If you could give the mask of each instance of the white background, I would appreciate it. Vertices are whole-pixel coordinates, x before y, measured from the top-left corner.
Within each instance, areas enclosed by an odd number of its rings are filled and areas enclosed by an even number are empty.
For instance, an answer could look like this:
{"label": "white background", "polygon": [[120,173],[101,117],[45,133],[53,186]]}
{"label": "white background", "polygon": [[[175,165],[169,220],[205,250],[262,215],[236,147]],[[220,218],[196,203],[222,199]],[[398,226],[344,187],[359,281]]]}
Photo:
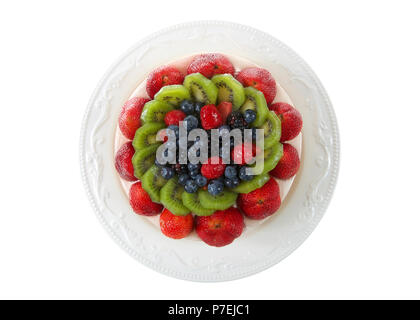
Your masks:
{"label": "white background", "polygon": [[[419,9],[417,1],[204,1],[120,1],[2,1],[0,5],[0,88],[2,148],[0,162],[0,298],[79,298],[192,299],[391,298],[420,298],[420,211],[419,207],[420,153],[420,74]],[[335,107],[341,136],[341,167],[336,191],[325,217],[310,238],[292,255],[273,268],[242,280],[212,284],[185,282],[159,274],[139,264],[113,243],[98,221],[90,207],[81,182],[78,158],[79,130],[86,105],[96,85],[109,66],[128,48],[148,34],[176,23],[203,19],[219,19],[247,24],[270,33],[290,46],[307,61],[321,79]]]}

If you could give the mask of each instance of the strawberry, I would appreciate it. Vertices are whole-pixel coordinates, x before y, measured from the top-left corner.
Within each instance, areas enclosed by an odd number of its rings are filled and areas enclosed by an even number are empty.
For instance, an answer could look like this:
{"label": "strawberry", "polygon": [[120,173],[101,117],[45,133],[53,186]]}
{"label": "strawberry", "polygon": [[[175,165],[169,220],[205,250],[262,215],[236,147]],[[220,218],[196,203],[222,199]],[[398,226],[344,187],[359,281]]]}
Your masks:
{"label": "strawberry", "polygon": [[231,114],[232,110],[232,103],[230,102],[224,101],[226,102],[221,102],[217,107],[218,110],[221,115],[223,123],[226,123],[227,117],[228,119],[229,114]]}
{"label": "strawberry", "polygon": [[134,175],[134,171],[132,162],[132,158],[135,152],[131,142],[126,142],[128,143],[123,144],[120,148],[116,154],[115,159],[115,167],[121,178],[128,181],[134,181],[138,180]]}
{"label": "strawberry", "polygon": [[275,179],[271,178],[264,186],[249,193],[239,194],[237,200],[237,204],[240,210],[249,218],[258,220],[263,219],[275,213],[279,208],[281,204],[280,192],[279,187]]}
{"label": "strawberry", "polygon": [[176,68],[172,66],[161,66],[150,73],[147,79],[146,88],[147,94],[148,92],[149,97],[153,99],[156,93],[163,87],[169,85],[182,84],[184,79],[183,74]]}
{"label": "strawberry", "polygon": [[249,143],[245,143],[241,144],[235,145],[231,152],[231,157],[234,163],[236,164],[243,165],[251,162],[251,161],[261,150],[254,144]]}
{"label": "strawberry", "polygon": [[172,213],[167,209],[165,208],[160,216],[160,226],[162,233],[168,237],[175,239],[180,239],[185,237],[189,235],[193,229],[194,220],[191,213],[185,216],[177,216]]}
{"label": "strawberry", "polygon": [[151,216],[159,214],[163,209],[163,205],[153,202],[152,201],[149,195],[142,187],[141,181],[138,181],[131,186],[129,193],[129,201],[131,206],[135,213],[146,216]]}
{"label": "strawberry", "polygon": [[145,103],[151,100],[150,99],[138,97],[134,97],[126,102],[123,107],[119,117],[119,126],[122,133],[125,137],[131,140],[133,139],[136,131],[141,125],[140,117]]}
{"label": "strawberry", "polygon": [[235,70],[232,64],[227,57],[221,54],[215,53],[210,53],[206,54],[202,54],[194,57],[187,69],[187,74],[196,73],[201,73],[204,77],[210,78],[217,74],[224,74],[228,73],[234,75]]}
{"label": "strawberry", "polygon": [[284,102],[278,102],[280,103],[275,103],[271,105],[269,109],[275,112],[281,120],[281,142],[292,140],[294,138],[300,133],[303,124],[302,117],[298,110],[288,104]]}
{"label": "strawberry", "polygon": [[222,159],[217,156],[215,156],[208,159],[208,163],[206,163],[202,164],[201,169],[201,174],[208,179],[215,179],[223,175],[226,165],[222,163]]}
{"label": "strawberry", "polygon": [[203,129],[208,130],[220,127],[223,123],[223,119],[221,114],[215,105],[206,105],[201,109],[200,114],[201,124]]}
{"label": "strawberry", "polygon": [[167,126],[174,125],[175,125],[179,126],[179,122],[184,120],[185,116],[186,117],[185,113],[180,110],[173,110],[165,114],[164,121]]}
{"label": "strawberry", "polygon": [[297,172],[300,166],[300,161],[298,153],[296,149],[288,143],[283,143],[283,156],[280,160],[275,168],[269,174],[277,178],[286,180],[294,176]]}
{"label": "strawberry", "polygon": [[210,216],[195,216],[195,223],[197,235],[206,243],[211,246],[220,247],[227,245],[233,242],[235,238],[239,237],[242,233],[244,226],[244,220],[242,215],[237,208],[232,207],[222,211],[217,211]]}
{"label": "strawberry", "polygon": [[274,99],[276,95],[276,82],[272,76],[270,72],[265,69],[254,67],[250,67],[242,70],[239,73],[235,78],[240,82],[246,87],[251,86],[260,91],[264,94],[267,104],[271,104]]}

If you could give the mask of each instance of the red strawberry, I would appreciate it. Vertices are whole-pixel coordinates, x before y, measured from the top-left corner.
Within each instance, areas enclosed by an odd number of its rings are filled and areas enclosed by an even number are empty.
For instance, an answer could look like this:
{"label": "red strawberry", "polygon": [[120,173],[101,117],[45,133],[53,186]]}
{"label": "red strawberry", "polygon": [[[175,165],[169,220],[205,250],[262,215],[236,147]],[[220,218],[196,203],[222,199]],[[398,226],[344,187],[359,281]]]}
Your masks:
{"label": "red strawberry", "polygon": [[226,102],[221,102],[217,107],[222,117],[223,123],[226,123],[227,117],[228,119],[229,114],[231,114],[232,110],[232,103],[225,101]]}
{"label": "red strawberry", "polygon": [[227,245],[233,242],[233,240],[241,235],[244,227],[244,220],[242,215],[237,208],[232,207],[222,211],[217,211],[210,216],[196,216],[195,220],[196,230],[199,237],[206,243],[211,246],[220,247]]}
{"label": "red strawberry", "polygon": [[288,104],[284,102],[278,102],[280,103],[275,103],[271,105],[269,109],[275,112],[281,120],[281,142],[292,140],[294,138],[300,133],[303,124],[302,117],[298,110]]}
{"label": "red strawberry", "polygon": [[154,98],[155,94],[163,87],[169,85],[182,84],[184,79],[183,74],[176,68],[172,66],[161,66],[150,73],[147,79],[146,90],[150,98]]}
{"label": "red strawberry", "polygon": [[121,113],[119,117],[119,126],[122,133],[125,137],[131,140],[133,139],[136,131],[141,125],[140,117],[145,103],[151,100],[150,99],[138,97],[134,97],[126,102],[123,107]]}
{"label": "red strawberry", "polygon": [[196,73],[200,73],[206,77],[209,78],[217,74],[224,74],[228,73],[234,75],[235,70],[232,64],[227,57],[221,54],[215,53],[209,53],[207,54],[202,54],[195,57],[190,64],[187,69],[187,74]]}
{"label": "red strawberry", "polygon": [[275,179],[271,178],[264,186],[249,193],[243,194],[238,194],[237,204],[241,211],[248,217],[252,219],[263,219],[275,213],[279,208],[281,204],[280,192],[279,187]]}
{"label": "red strawberry", "polygon": [[180,110],[173,110],[165,114],[164,121],[167,126],[174,125],[179,125],[179,121],[183,121],[186,116],[185,113]]}
{"label": "red strawberry", "polygon": [[142,187],[141,181],[138,181],[131,186],[129,193],[129,198],[130,204],[136,214],[147,216],[151,216],[159,214],[163,209],[163,205],[153,202],[152,201],[149,195]]}
{"label": "red strawberry", "polygon": [[234,163],[237,164],[243,165],[247,163],[250,163],[254,156],[255,157],[260,151],[260,150],[255,144],[247,143],[242,143],[244,144],[239,144],[234,147],[231,152],[231,157]]}
{"label": "red strawberry", "polygon": [[226,165],[222,163],[222,159],[220,157],[216,156],[208,159],[208,163],[202,164],[201,169],[201,174],[208,179],[215,179],[223,175]]}
{"label": "red strawberry", "polygon": [[133,147],[131,141],[122,145],[116,154],[115,159],[115,167],[122,179],[129,181],[134,181],[138,180],[134,175],[134,171],[132,162],[132,158],[135,152]]}
{"label": "red strawberry", "polygon": [[207,130],[217,128],[223,124],[223,119],[221,114],[215,105],[207,105],[201,108],[200,114],[201,122],[203,129]]}
{"label": "red strawberry", "polygon": [[276,82],[272,76],[270,72],[264,69],[255,67],[250,67],[242,70],[235,78],[240,82],[246,87],[251,86],[260,91],[264,94],[267,104],[271,104],[274,99],[276,95]]}
{"label": "red strawberry", "polygon": [[167,209],[165,208],[160,216],[160,226],[162,233],[168,237],[175,239],[180,239],[185,237],[189,235],[193,229],[194,220],[192,214],[189,214],[185,216],[177,216],[172,213]]}
{"label": "red strawberry", "polygon": [[300,166],[300,161],[298,153],[296,149],[288,143],[283,143],[283,156],[280,160],[275,168],[269,174],[277,178],[286,180],[294,176],[297,172]]}

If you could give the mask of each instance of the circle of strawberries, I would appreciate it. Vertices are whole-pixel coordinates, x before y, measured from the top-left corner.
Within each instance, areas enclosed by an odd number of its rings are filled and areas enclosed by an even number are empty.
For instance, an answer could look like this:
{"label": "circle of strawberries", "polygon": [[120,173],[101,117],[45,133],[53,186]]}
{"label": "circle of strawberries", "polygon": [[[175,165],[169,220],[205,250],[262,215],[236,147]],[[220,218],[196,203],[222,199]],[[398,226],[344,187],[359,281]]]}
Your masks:
{"label": "circle of strawberries", "polygon": [[[261,187],[251,192],[239,195],[235,206],[224,210],[215,211],[211,216],[194,216],[190,213],[185,216],[176,216],[161,204],[153,202],[148,194],[143,188],[141,182],[134,175],[132,160],[135,151],[132,145],[132,141],[137,130],[142,124],[140,119],[144,105],[153,98],[162,87],[169,85],[182,84],[184,80],[184,74],[174,66],[161,66],[150,73],[147,79],[146,90],[148,97],[135,97],[127,101],[123,106],[118,120],[120,131],[127,140],[115,154],[115,167],[121,178],[132,183],[129,192],[129,202],[134,212],[139,215],[148,216],[160,215],[160,225],[162,233],[168,237],[178,239],[186,237],[195,229],[198,236],[209,245],[219,247],[230,244],[236,238],[240,236],[244,227],[244,215],[251,219],[263,219],[275,213],[281,205],[280,191],[278,184],[275,179],[271,178]],[[274,111],[281,120],[282,135],[280,140],[283,144],[283,156],[269,175],[278,179],[289,179],[297,173],[300,165],[299,155],[293,146],[285,142],[293,139],[299,134],[302,128],[302,117],[296,109],[284,102],[272,103],[276,95],[276,83],[269,71],[261,68],[253,67],[246,68],[236,73],[233,65],[226,56],[218,53],[196,55],[186,69],[186,74],[199,73],[208,78],[212,78],[215,74],[231,74],[241,83],[245,86],[251,86],[263,93],[270,110]],[[228,102],[222,102],[218,105],[205,105],[200,112],[201,127],[205,130],[217,128],[224,124],[228,116],[232,111],[232,104]],[[223,175],[225,166],[220,159],[210,159],[209,164],[203,164],[201,170],[202,175],[209,179],[214,179]],[[166,114],[164,120],[166,126],[177,124],[187,116],[180,110],[173,110]],[[232,155],[237,154],[232,151]]]}

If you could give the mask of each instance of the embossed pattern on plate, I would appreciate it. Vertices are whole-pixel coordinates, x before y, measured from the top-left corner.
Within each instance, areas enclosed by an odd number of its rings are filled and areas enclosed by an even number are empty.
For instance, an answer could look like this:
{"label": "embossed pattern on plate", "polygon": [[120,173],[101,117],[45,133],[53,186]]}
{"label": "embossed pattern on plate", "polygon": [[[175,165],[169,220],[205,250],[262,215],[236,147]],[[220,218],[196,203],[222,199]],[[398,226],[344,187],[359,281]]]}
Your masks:
{"label": "embossed pattern on plate", "polygon": [[[132,48],[111,67],[95,91],[88,106],[83,122],[80,141],[80,160],[83,181],[90,201],[99,219],[115,241],[134,258],[155,270],[174,277],[195,281],[225,281],[244,277],[261,271],[281,261],[302,243],[314,229],[322,217],[331,198],[337,177],[339,164],[339,141],[337,124],[332,106],[322,85],[308,65],[295,53],[281,42],[262,32],[246,26],[225,22],[201,21],[174,26],[156,33],[140,42]],[[202,52],[223,52],[246,58],[269,70],[285,89],[304,119],[301,167],[291,191],[282,206],[282,211],[249,235],[236,239],[233,244],[222,248],[214,248],[197,241],[167,239],[152,226],[133,213],[119,182],[113,160],[113,140],[121,106],[136,86],[153,68],[183,56]]]}

